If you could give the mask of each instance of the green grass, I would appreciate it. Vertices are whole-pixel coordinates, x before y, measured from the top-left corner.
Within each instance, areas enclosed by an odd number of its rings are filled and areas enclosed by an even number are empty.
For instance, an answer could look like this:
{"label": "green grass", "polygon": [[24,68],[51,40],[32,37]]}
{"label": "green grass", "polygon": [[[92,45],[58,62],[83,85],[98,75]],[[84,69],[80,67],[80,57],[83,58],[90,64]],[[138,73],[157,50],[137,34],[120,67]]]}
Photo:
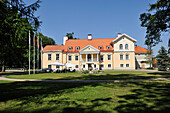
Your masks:
{"label": "green grass", "polygon": [[66,83],[44,82],[16,82],[0,81],[0,113],[140,113],[168,113],[170,109],[170,81],[152,82],[132,82],[110,83]]}
{"label": "green grass", "polygon": [[27,75],[29,74],[22,75],[18,74],[20,75],[11,75],[7,76],[7,78],[11,78],[24,79],[52,79],[69,80],[107,80],[124,79],[142,79],[159,78],[166,78],[170,77],[170,73],[156,72],[140,71],[106,71],[102,74],[80,74],[76,72],[74,73],[45,73],[35,74]]}

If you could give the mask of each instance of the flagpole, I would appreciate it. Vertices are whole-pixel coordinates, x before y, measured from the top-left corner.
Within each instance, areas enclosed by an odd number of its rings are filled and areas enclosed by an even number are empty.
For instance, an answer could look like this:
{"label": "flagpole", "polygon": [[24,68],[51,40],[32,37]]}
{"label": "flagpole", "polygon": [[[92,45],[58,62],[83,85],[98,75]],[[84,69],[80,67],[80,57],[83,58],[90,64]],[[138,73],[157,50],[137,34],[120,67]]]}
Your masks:
{"label": "flagpole", "polygon": [[34,72],[35,75],[35,32],[34,34],[34,38],[33,36],[34,40],[33,38],[34,48],[34,68],[33,66],[34,70],[33,72]]}
{"label": "flagpole", "polygon": [[31,42],[30,35],[30,29],[29,32],[29,76],[30,74],[30,46]]}
{"label": "flagpole", "polygon": [[42,53],[43,49],[42,42],[42,36],[41,38],[41,72],[42,70],[42,63],[43,65],[42,58]]}
{"label": "flagpole", "polygon": [[37,36],[37,73],[39,69],[39,33]]}

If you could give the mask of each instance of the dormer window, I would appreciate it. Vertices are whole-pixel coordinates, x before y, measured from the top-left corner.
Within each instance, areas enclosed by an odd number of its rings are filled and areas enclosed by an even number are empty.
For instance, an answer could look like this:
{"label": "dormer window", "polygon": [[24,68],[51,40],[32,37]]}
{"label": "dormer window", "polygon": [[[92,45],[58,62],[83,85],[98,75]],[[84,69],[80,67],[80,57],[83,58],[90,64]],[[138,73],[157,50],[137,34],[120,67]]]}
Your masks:
{"label": "dormer window", "polygon": [[103,49],[103,47],[101,46],[99,46],[99,49]]}
{"label": "dormer window", "polygon": [[79,50],[80,48],[81,47],[76,47],[76,50]]}
{"label": "dormer window", "polygon": [[120,44],[119,47],[120,50],[124,49],[123,48],[123,44]]}
{"label": "dormer window", "polygon": [[72,50],[72,47],[68,47],[69,50]]}
{"label": "dormer window", "polygon": [[111,47],[109,46],[107,46],[107,49],[111,49]]}

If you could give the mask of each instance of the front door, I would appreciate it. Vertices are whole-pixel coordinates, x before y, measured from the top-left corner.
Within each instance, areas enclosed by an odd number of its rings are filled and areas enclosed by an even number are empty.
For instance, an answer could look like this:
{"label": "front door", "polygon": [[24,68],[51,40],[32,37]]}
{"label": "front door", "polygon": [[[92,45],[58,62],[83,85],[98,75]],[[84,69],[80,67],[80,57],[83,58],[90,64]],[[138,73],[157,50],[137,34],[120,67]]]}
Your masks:
{"label": "front door", "polygon": [[92,70],[92,65],[90,64],[88,64],[88,70],[92,71],[90,70]]}

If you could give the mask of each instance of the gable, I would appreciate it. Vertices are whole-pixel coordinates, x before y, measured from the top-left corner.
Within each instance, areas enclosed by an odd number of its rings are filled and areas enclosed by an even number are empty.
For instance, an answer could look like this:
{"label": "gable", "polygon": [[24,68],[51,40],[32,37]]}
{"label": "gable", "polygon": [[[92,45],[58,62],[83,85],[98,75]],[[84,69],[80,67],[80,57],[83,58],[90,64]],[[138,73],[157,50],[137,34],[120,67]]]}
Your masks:
{"label": "gable", "polygon": [[99,50],[94,47],[90,45],[89,45],[85,47],[78,52],[82,53],[99,53]]}
{"label": "gable", "polygon": [[119,36],[114,40],[111,42],[115,43],[119,41],[123,38],[128,39],[133,42],[135,42],[137,41],[133,38],[124,33],[123,34]]}

